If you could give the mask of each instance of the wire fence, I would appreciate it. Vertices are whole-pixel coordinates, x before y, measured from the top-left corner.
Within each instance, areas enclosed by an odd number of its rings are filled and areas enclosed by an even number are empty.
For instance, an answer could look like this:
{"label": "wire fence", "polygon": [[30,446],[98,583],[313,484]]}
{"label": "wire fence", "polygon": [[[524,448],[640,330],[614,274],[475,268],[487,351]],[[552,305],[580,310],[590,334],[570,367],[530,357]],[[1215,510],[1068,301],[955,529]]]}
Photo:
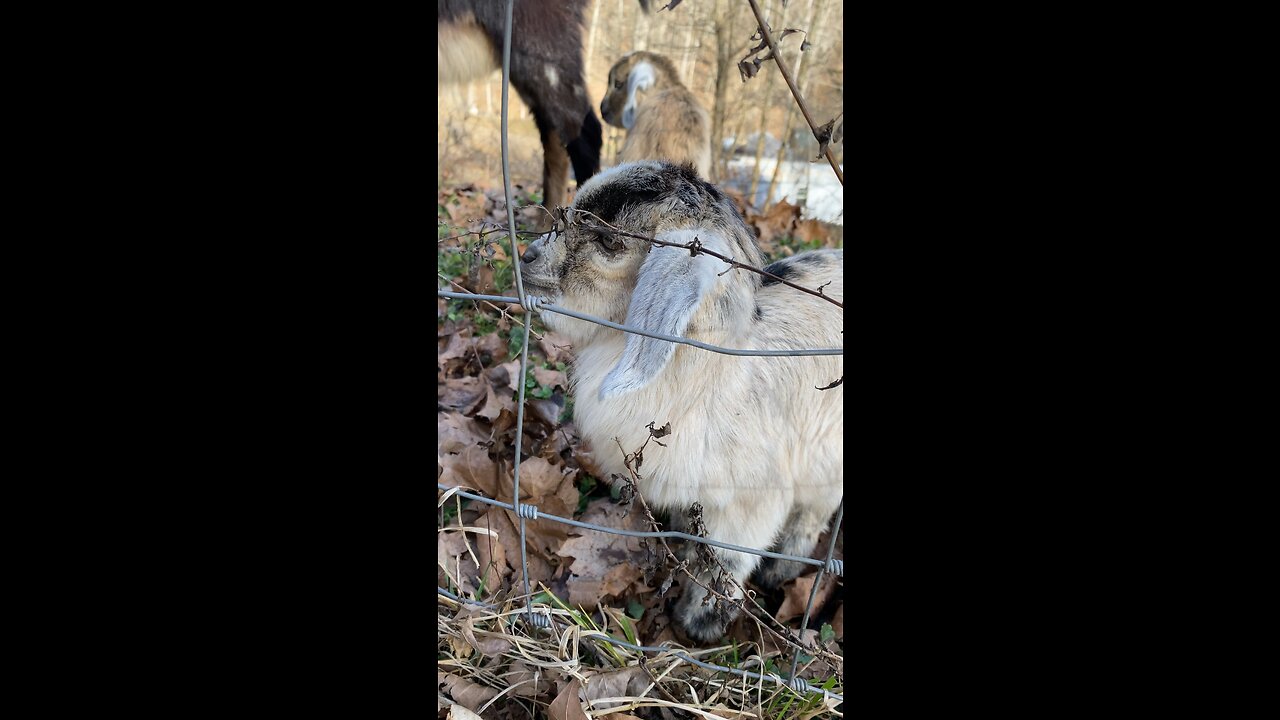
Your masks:
{"label": "wire fence", "polygon": [[[553,626],[552,611],[535,613],[529,586],[526,546],[526,521],[546,520],[599,532],[640,538],[675,538],[742,553],[812,565],[819,568],[800,625],[802,641],[823,576],[829,572],[843,577],[843,561],[833,559],[835,539],[843,517],[843,498],[830,527],[830,538],[826,561],[731,544],[677,531],[634,531],[612,528],[540,512],[536,505],[520,502],[520,473],[526,382],[517,382],[518,391],[513,471],[513,503],[506,503],[438,483],[438,489],[446,492],[439,501],[442,505],[452,495],[511,510],[518,516],[525,609],[521,616],[530,626],[545,628]],[[527,377],[528,345],[533,311],[558,313],[618,330],[728,355],[766,357],[844,355],[844,348],[750,349],[728,348],[621,324],[552,304],[526,293],[520,267],[516,226],[510,173],[508,128],[511,38],[514,0],[506,0],[506,21],[503,36],[501,106],[501,156],[508,227],[504,229],[511,243],[511,254],[517,297],[438,291],[437,295],[444,298],[519,304],[526,311],[520,353],[520,379]],[[700,661],[672,647],[635,645],[599,633],[582,636],[642,652],[670,653],[699,667],[762,681],[767,680],[791,689],[798,694],[819,693],[826,699],[844,700],[843,695],[816,687],[796,676],[800,655],[798,649],[793,655],[789,679],[776,674],[762,674]],[[801,287],[758,268],[751,267],[700,247],[696,241],[686,244],[669,243],[612,228],[620,233],[658,244],[687,248],[692,254],[705,253],[716,257],[733,266],[770,276],[798,290],[817,296],[843,308],[841,303],[818,290]],[[755,1],[749,2],[758,20],[763,43],[772,49],[772,55],[817,138],[820,134],[780,54]],[[495,605],[462,598],[438,586],[438,596],[459,602],[495,609]],[[822,147],[842,185],[844,179],[825,142]],[[824,389],[832,388],[841,383],[843,378]]]}

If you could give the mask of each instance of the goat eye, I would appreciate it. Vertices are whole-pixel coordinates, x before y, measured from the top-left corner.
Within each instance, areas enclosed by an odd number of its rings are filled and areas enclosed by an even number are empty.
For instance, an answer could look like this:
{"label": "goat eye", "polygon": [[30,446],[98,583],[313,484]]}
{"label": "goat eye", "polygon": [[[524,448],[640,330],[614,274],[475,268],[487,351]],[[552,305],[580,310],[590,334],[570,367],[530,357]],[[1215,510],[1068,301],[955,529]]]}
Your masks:
{"label": "goat eye", "polygon": [[616,252],[625,248],[622,238],[616,236],[611,233],[605,232],[597,232],[594,237],[595,241],[604,248],[612,252]]}
{"label": "goat eye", "polygon": [[614,85],[616,89],[622,89],[624,85],[625,84],[621,81],[615,81]]}

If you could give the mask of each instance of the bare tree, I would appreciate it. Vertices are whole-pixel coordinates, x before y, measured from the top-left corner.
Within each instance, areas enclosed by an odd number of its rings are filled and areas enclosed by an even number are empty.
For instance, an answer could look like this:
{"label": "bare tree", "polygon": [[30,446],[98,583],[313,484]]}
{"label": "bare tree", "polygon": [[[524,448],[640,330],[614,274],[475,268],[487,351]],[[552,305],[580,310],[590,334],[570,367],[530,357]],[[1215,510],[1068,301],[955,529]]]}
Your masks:
{"label": "bare tree", "polygon": [[728,91],[730,77],[736,75],[736,55],[745,47],[737,37],[736,4],[731,0],[717,0],[713,20],[716,47],[714,99],[712,110],[712,128],[713,180],[720,180],[727,176],[728,154],[723,146],[725,118],[728,108]]}
{"label": "bare tree", "polygon": [[[760,166],[764,152],[767,124],[768,109],[773,105],[773,89],[774,85],[773,78],[778,74],[774,72],[765,72],[762,80],[764,99],[760,104],[760,112],[757,133],[757,140],[752,173],[748,193],[748,202],[754,204],[754,198],[757,191],[760,175]],[[781,28],[785,26],[785,22],[787,6],[783,4],[776,20],[776,27]]]}
{"label": "bare tree", "polygon": [[589,30],[587,47],[584,67],[588,76],[589,76],[593,58],[600,7],[605,0],[596,0],[593,10]]}
{"label": "bare tree", "polygon": [[[805,63],[804,43],[809,42],[816,47],[820,27],[825,18],[826,3],[809,0],[807,24],[801,29],[806,31],[802,41],[798,43],[794,63],[797,87],[803,90],[803,81],[804,75],[810,64]],[[765,203],[766,206],[773,203],[777,186],[787,151],[791,143],[791,134],[795,119],[800,111],[793,105],[786,113],[786,121],[777,154],[775,167],[771,178]],[[823,6],[823,19],[816,24],[819,6]]]}

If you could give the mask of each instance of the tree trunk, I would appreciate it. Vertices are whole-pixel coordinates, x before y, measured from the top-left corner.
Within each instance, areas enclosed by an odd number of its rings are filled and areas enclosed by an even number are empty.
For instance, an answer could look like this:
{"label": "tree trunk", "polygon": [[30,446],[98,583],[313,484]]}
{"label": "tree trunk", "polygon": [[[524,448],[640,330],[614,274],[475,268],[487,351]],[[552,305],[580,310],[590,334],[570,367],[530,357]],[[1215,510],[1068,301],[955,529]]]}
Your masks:
{"label": "tree trunk", "polygon": [[645,30],[647,30],[647,24],[645,15],[637,9],[636,14],[636,20],[633,26],[632,47],[633,50],[643,50],[647,48]]}
{"label": "tree trunk", "polygon": [[[785,159],[786,151],[790,144],[791,133],[795,119],[799,112],[798,106],[794,106],[794,98],[791,98],[792,106],[786,114],[786,122],[777,155],[775,167],[771,178],[765,203],[766,206],[773,203],[780,174]],[[804,71],[808,66],[804,63],[805,55],[798,46],[796,50],[796,57],[792,65],[797,88],[803,92],[803,81]],[[807,23],[802,29],[808,31],[808,35],[802,36],[803,40],[808,40],[812,43],[811,37],[816,37],[817,29],[815,23],[818,7],[815,0],[809,0],[808,17]],[[804,46],[802,41],[799,46]]]}
{"label": "tree trunk", "polygon": [[735,4],[724,0],[716,0],[714,29],[716,40],[716,68],[714,92],[714,103],[712,111],[712,133],[713,179],[717,181],[727,177],[727,154],[723,146],[729,83],[732,74],[736,72],[734,52],[738,42],[735,37]]}
{"label": "tree trunk", "polygon": [[589,76],[590,78],[597,29],[600,6],[606,0],[596,0],[592,15],[589,31],[586,55],[584,69],[584,81],[590,83]]}
{"label": "tree trunk", "polygon": [[[773,79],[781,73],[777,69],[776,64],[764,65],[769,70],[756,76],[764,83],[763,90],[763,97],[757,133],[758,137],[751,180],[748,195],[748,201],[753,205],[760,177],[760,166],[764,152],[767,112],[772,103]],[[779,33],[785,27],[786,5],[783,5],[778,15],[776,22],[770,22],[770,17],[767,10],[761,10],[765,17],[765,21]]]}
{"label": "tree trunk", "polygon": [[693,51],[693,30],[694,22],[690,19],[685,32],[682,57],[680,67],[680,75],[681,81],[691,86],[691,77],[689,72],[691,56]]}

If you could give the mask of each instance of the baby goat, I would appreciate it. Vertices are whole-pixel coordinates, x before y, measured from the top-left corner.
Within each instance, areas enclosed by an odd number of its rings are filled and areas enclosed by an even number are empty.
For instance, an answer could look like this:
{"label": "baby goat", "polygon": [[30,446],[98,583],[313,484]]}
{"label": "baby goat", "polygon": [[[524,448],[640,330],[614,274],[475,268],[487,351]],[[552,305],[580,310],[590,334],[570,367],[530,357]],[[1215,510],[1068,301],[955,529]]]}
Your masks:
{"label": "baby goat", "polygon": [[[567,195],[569,162],[580,185],[599,170],[602,130],[586,91],[582,45],[583,13],[587,0],[518,0],[514,3],[511,39],[510,82],[531,110],[541,136],[544,153],[543,205],[553,209],[563,204]],[[465,82],[482,78],[501,66],[506,3],[493,0],[438,0],[438,83]]]}
{"label": "baby goat", "polygon": [[[671,435],[645,449],[639,490],[652,506],[669,511],[677,529],[690,527],[683,511],[700,502],[709,539],[800,556],[809,555],[843,496],[843,386],[819,391],[843,375],[843,356],[731,356],[620,331],[548,311],[541,316],[548,327],[569,337],[577,356],[571,375],[575,396],[575,419],[604,473],[628,476],[622,451],[633,452],[646,442],[648,422],[671,423]],[[843,314],[837,306],[755,273],[734,269],[715,257],[610,233],[604,223],[631,233],[682,244],[698,239],[703,247],[757,268],[764,262],[754,235],[728,198],[686,166],[647,161],[606,169],[579,189],[563,231],[541,235],[524,253],[521,266],[525,290],[560,306],[647,330],[734,348],[785,349],[842,347]],[[825,250],[798,254],[767,266],[766,271],[804,287],[823,287],[826,297],[843,300],[843,251]],[[693,639],[710,642],[722,636],[728,618],[703,603],[707,590],[690,583],[679,601],[675,617]],[[760,566],[756,579],[764,586],[776,586],[798,574],[803,564],[717,549],[715,554],[739,584]],[[701,569],[699,578],[709,586],[717,576],[714,569]]]}
{"label": "baby goat", "polygon": [[637,51],[624,56],[610,70],[608,79],[609,85],[600,107],[602,117],[608,124],[628,130],[620,157],[621,162],[645,160],[666,160],[679,164],[691,162],[703,178],[709,178],[711,167],[711,124],[708,115],[691,92],[681,83],[674,66],[666,57],[649,52]]}

